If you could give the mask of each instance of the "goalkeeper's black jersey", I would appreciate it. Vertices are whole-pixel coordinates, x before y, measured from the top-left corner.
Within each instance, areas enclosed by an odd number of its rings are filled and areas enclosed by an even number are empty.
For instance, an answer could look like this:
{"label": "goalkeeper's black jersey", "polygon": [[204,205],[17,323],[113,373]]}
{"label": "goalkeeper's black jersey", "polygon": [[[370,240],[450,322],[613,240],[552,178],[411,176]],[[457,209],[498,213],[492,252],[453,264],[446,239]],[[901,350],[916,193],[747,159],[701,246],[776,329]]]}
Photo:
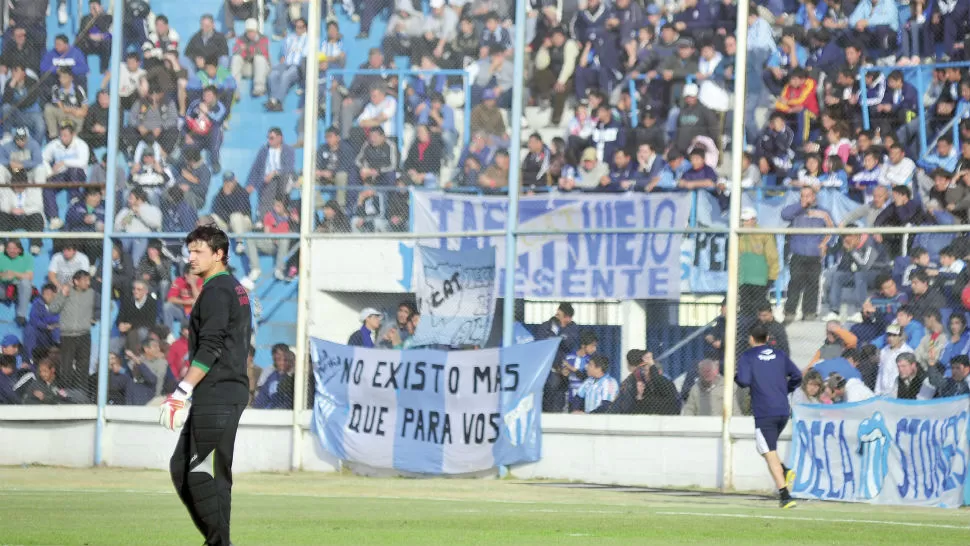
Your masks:
{"label": "goalkeeper's black jersey", "polygon": [[249,381],[247,371],[247,364],[252,332],[252,315],[248,292],[227,271],[210,276],[205,282],[189,318],[189,354],[193,365],[207,371],[207,375],[196,387],[193,394],[193,404],[211,405],[228,404],[247,404],[249,399]]}

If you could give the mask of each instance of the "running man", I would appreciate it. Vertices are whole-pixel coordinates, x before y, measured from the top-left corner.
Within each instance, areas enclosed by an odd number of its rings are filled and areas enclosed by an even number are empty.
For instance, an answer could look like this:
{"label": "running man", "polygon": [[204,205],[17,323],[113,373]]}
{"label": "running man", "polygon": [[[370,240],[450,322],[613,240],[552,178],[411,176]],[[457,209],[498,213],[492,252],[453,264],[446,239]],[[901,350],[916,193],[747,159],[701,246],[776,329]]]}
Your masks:
{"label": "running man", "polygon": [[249,381],[247,373],[247,360],[251,345],[252,315],[248,292],[226,270],[229,252],[229,241],[226,233],[211,225],[197,228],[186,237],[191,272],[205,280],[188,320],[190,368],[176,390],[161,406],[160,423],[171,431],[181,429],[181,434],[170,464],[171,475],[177,492],[188,510],[193,522],[205,538],[207,546],[230,546],[231,471],[236,433],[240,417],[249,400]]}
{"label": "running man", "polygon": [[790,417],[789,395],[801,384],[802,374],[785,352],[767,345],[769,334],[764,325],[756,324],[749,330],[749,344],[751,348],[742,353],[738,360],[735,381],[740,387],[750,387],[752,412],[755,419],[755,435],[758,451],[765,459],[772,477],[779,492],[781,508],[792,508],[796,504],[790,495],[789,487],[794,480],[794,472],[783,466],[777,453],[777,442]]}

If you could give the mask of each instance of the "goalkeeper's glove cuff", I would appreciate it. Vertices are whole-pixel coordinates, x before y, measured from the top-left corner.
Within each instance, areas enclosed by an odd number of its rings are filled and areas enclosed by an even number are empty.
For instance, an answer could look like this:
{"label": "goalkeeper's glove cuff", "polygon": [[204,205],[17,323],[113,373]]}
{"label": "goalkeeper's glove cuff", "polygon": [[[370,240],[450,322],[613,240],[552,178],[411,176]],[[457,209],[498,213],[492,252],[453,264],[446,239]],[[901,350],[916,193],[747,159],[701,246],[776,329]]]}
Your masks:
{"label": "goalkeeper's glove cuff", "polygon": [[181,400],[187,400],[191,398],[194,389],[193,385],[185,381],[181,381],[178,385],[176,390],[172,395],[174,399]]}

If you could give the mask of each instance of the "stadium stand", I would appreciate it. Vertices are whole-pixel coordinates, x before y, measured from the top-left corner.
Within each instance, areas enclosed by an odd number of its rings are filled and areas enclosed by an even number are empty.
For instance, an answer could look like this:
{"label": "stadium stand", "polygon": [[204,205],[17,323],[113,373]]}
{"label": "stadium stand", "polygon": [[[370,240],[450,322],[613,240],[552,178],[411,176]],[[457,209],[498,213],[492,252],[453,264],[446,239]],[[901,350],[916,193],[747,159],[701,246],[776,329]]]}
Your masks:
{"label": "stadium stand", "polygon": [[[319,232],[407,231],[410,203],[401,190],[505,194],[510,161],[521,162],[523,192],[693,192],[719,222],[732,190],[746,192],[743,220],[753,227],[771,213],[792,226],[820,228],[819,235],[741,237],[743,320],[773,323],[775,344],[793,321],[830,321],[821,359],[842,357],[840,349],[885,352],[887,326],[902,326],[917,354],[933,355],[921,365],[951,375],[938,347],[919,352],[923,335],[910,332],[936,308],[947,326],[967,312],[969,239],[952,235],[830,237],[823,228],[836,225],[898,226],[966,223],[970,202],[970,19],[965,3],[923,2],[775,0],[753,3],[748,23],[747,109],[731,113],[736,51],[734,1],[586,0],[582,8],[569,1],[529,1],[526,119],[508,119],[513,93],[511,1],[371,0],[327,6],[328,24],[321,44],[308,43],[301,2],[269,2],[263,15],[251,0],[218,0],[129,2],[125,13],[125,66],[106,72],[107,15],[95,0],[48,9],[45,0],[11,0],[3,42],[3,151],[0,155],[0,221],[8,229],[96,230],[109,220],[128,233],[147,233],[119,249],[115,270],[144,273],[148,285],[115,285],[121,314],[128,292],[140,286],[157,302],[154,321],[127,319],[118,345],[147,361],[176,350],[179,323],[196,279],[179,278],[180,244],[149,239],[151,232],[185,232],[197,222],[213,220],[233,232],[292,233],[300,221],[312,221]],[[266,313],[259,318],[257,361],[273,348],[272,382],[286,377],[295,312],[295,241],[277,238],[238,246],[230,264],[247,276]],[[54,296],[39,281],[52,266],[67,283],[74,271],[97,266],[99,249],[29,240],[25,259],[7,244],[7,299],[37,290],[34,303]],[[320,63],[321,133],[317,170],[319,218],[299,218],[304,66]],[[682,384],[674,385],[652,364],[634,377],[661,401],[628,411],[676,414],[701,375],[706,386],[722,340],[716,328],[695,343],[706,360],[674,366]],[[104,165],[108,77],[122,78],[124,167]],[[105,219],[98,186],[17,190],[16,182],[101,183],[111,168],[124,168],[119,219]],[[25,296],[0,310],[0,321],[29,348],[46,344]],[[732,123],[745,123],[745,175],[738,187],[727,180]],[[532,130],[523,150],[509,150],[509,123],[523,123]],[[559,369],[549,379],[557,393],[570,390],[579,378]],[[965,333],[953,329],[947,355],[970,353]],[[785,307],[783,324],[761,313],[770,299]],[[13,276],[30,257],[36,274],[29,285]],[[268,393],[255,397],[260,408],[286,406]],[[548,409],[565,411],[572,402],[556,393]],[[866,380],[878,395],[896,384],[877,385],[871,373]],[[627,355],[632,370],[647,361],[645,355]],[[71,265],[77,252],[91,263]],[[142,349],[154,335],[162,346]],[[700,406],[714,412],[720,405],[706,401]]]}

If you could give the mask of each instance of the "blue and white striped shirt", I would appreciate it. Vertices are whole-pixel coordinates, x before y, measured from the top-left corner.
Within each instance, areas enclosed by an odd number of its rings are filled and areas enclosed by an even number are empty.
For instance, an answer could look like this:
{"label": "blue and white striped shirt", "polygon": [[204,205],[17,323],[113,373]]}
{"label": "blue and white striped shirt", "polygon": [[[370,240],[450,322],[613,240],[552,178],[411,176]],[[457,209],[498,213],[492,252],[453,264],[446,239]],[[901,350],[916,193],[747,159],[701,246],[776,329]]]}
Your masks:
{"label": "blue and white striped shirt", "polygon": [[296,33],[287,36],[284,49],[285,64],[292,66],[298,66],[302,64],[304,60],[310,53],[308,38],[307,34],[297,35]]}
{"label": "blue and white striped shirt", "polygon": [[327,56],[328,60],[335,58],[344,52],[343,39],[333,42],[325,39],[321,46],[321,52]]}
{"label": "blue and white striped shirt", "polygon": [[580,397],[584,398],[585,407],[584,408],[586,413],[591,413],[607,401],[611,402],[615,400],[618,394],[619,386],[617,382],[613,377],[606,376],[597,379],[591,378],[587,378],[580,387],[577,394]]}

